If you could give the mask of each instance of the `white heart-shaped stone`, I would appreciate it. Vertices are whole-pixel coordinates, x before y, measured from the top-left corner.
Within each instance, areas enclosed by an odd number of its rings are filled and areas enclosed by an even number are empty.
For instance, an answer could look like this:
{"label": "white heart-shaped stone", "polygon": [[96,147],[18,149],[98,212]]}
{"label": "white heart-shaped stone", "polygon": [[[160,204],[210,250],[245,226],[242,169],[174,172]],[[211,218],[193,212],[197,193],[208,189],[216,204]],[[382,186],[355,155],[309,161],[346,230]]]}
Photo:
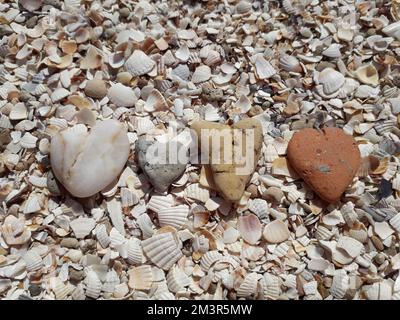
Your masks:
{"label": "white heart-shaped stone", "polygon": [[88,132],[86,126],[79,124],[60,132],[52,138],[50,152],[51,165],[54,173],[57,178],[72,195],[82,198],[92,196],[106,187],[119,175],[125,164],[129,155],[129,142],[125,127],[119,122],[115,120],[106,120],[104,121],[97,121],[95,126]]}

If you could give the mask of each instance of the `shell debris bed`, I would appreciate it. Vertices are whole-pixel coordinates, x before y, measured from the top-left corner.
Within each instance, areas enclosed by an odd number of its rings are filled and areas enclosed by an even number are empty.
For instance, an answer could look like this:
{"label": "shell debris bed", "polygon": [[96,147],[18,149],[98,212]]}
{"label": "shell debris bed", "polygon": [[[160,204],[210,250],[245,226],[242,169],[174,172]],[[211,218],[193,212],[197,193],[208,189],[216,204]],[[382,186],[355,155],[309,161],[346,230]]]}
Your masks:
{"label": "shell debris bed", "polygon": [[[176,1],[150,0],[127,1],[43,0],[0,1],[0,299],[69,300],[100,299],[264,299],[269,300],[400,299],[400,158],[400,1],[296,0],[271,1],[229,0]],[[216,185],[208,168],[188,162],[183,171],[169,162],[170,173],[180,172],[180,177],[162,176],[166,169],[155,166],[150,176],[134,151],[143,138],[161,144],[174,140],[187,147],[190,142],[189,127],[199,120],[230,126],[250,118],[261,124],[259,157],[254,171],[240,183],[245,191],[238,201],[228,202],[220,190],[229,193],[229,186]],[[324,203],[293,170],[287,160],[287,147],[294,133],[305,128],[319,129],[325,126],[340,128],[355,139],[361,158],[360,167],[338,202]]]}

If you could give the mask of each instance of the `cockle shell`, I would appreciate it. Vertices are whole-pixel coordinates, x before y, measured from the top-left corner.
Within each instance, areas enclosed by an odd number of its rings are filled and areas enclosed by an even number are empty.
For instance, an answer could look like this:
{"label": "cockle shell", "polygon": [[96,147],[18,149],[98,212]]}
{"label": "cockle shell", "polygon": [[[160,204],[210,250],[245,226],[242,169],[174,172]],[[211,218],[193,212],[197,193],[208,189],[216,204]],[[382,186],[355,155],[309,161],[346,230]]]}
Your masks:
{"label": "cockle shell", "polygon": [[157,215],[159,222],[162,227],[165,226],[169,226],[167,225],[177,228],[175,229],[179,229],[188,221],[187,217],[189,213],[189,207],[185,205],[181,205],[175,207],[167,208],[160,210]]}
{"label": "cockle shell", "polygon": [[85,238],[94,229],[95,225],[96,224],[94,219],[90,218],[79,217],[71,222],[70,226],[73,231],[77,239]]}
{"label": "cockle shell", "polygon": [[341,269],[340,270],[336,270],[335,273],[330,291],[333,297],[339,299],[343,298],[345,296],[346,292],[349,287],[349,276],[347,275],[345,270]]}
{"label": "cockle shell", "polygon": [[95,299],[97,299],[100,295],[102,287],[102,284],[96,272],[92,270],[90,270],[84,280],[84,282],[86,285],[86,296]]}
{"label": "cockle shell", "polygon": [[280,282],[278,277],[269,273],[265,273],[260,281],[260,283],[262,290],[263,299],[270,300],[277,300],[279,297],[281,293]]}
{"label": "cockle shell", "polygon": [[129,87],[123,85],[123,84],[118,83],[113,85],[109,88],[107,95],[111,102],[115,104],[118,107],[130,107],[134,106],[137,100],[137,98],[134,91]]}
{"label": "cockle shell", "polygon": [[156,89],[153,89],[150,93],[147,98],[144,106],[144,110],[148,112],[160,111],[164,111],[168,109],[169,108],[167,103],[165,99],[161,93]]}
{"label": "cockle shell", "polygon": [[222,256],[219,252],[215,250],[216,251],[209,251],[205,253],[202,257],[200,261],[200,266],[203,271],[208,271],[212,265],[218,261],[222,258]]}
{"label": "cockle shell", "polygon": [[[73,127],[62,131],[52,138],[50,152],[52,169],[57,178],[72,195],[79,197],[88,197],[100,191],[110,184],[117,176],[121,171],[129,155],[129,141],[126,133],[126,129],[116,120],[97,121],[89,134],[86,127],[82,125],[77,125]],[[101,175],[97,174],[102,171]]]}
{"label": "cockle shell", "polygon": [[186,287],[190,285],[191,281],[189,277],[185,274],[185,272],[178,267],[174,267],[169,270],[166,278],[167,282],[168,288],[171,292],[176,293],[182,290]]}
{"label": "cockle shell", "polygon": [[263,236],[265,240],[271,243],[280,243],[288,239],[290,235],[290,233],[286,224],[280,220],[274,220],[266,225],[263,232]]}
{"label": "cockle shell", "polygon": [[321,85],[322,83],[324,93],[328,95],[332,94],[339,90],[343,85],[345,82],[345,77],[339,72],[331,68],[325,68],[319,75],[318,80]]}
{"label": "cockle shell", "polygon": [[22,120],[27,118],[28,112],[27,114],[27,109],[24,103],[18,103],[13,106],[9,115],[10,120]]}
{"label": "cockle shell", "polygon": [[138,50],[135,50],[132,54],[126,61],[124,65],[124,69],[132,74],[133,77],[140,76],[146,74],[152,70],[155,65],[155,62],[142,51]]}
{"label": "cockle shell", "polygon": [[287,71],[298,72],[302,72],[302,68],[299,61],[295,56],[291,56],[287,54],[282,54],[279,61],[282,68]]}
{"label": "cockle shell", "polygon": [[143,260],[143,254],[141,245],[141,241],[139,239],[131,237],[127,242],[127,261],[131,264],[141,264]]}
{"label": "cockle shell", "polygon": [[51,290],[53,291],[57,300],[65,300],[72,290],[71,286],[66,285],[57,277],[53,277],[51,278],[50,278],[49,282]]}
{"label": "cockle shell", "polygon": [[251,273],[247,274],[240,286],[237,290],[237,296],[240,297],[250,297],[256,294],[257,293],[257,289],[258,281],[261,277],[262,276],[254,272]]}
{"label": "cockle shell", "polygon": [[40,255],[34,250],[30,250],[24,254],[23,259],[25,261],[27,269],[29,272],[34,271],[36,271],[42,268],[43,262],[43,261]]}
{"label": "cockle shell", "polygon": [[243,216],[239,217],[238,220],[237,226],[240,234],[245,241],[251,244],[256,244],[261,237],[262,231],[261,223],[260,222],[257,216],[253,214],[249,214],[251,215]]}
{"label": "cockle shell", "polygon": [[196,84],[207,81],[208,80],[211,78],[211,70],[209,66],[203,65],[198,67],[197,67],[192,76],[192,79],[191,79],[194,84]]}
{"label": "cockle shell", "polygon": [[148,239],[142,241],[143,250],[147,257],[157,266],[165,270],[169,270],[172,266],[182,255],[182,253],[178,246],[177,241],[174,236],[170,231],[166,233],[162,233],[155,235]]}
{"label": "cockle shell", "polygon": [[142,266],[134,267],[128,271],[129,278],[129,282],[128,284],[130,288],[137,290],[149,290],[151,287],[153,283],[153,273],[150,265],[142,265]]}
{"label": "cockle shell", "polygon": [[106,227],[104,224],[100,224],[95,228],[96,237],[100,244],[103,248],[107,248],[111,241],[106,229]]}
{"label": "cockle shell", "polygon": [[269,62],[265,60],[261,54],[258,54],[255,60],[255,67],[258,78],[262,80],[262,79],[266,79],[271,77],[272,76],[277,72]]}

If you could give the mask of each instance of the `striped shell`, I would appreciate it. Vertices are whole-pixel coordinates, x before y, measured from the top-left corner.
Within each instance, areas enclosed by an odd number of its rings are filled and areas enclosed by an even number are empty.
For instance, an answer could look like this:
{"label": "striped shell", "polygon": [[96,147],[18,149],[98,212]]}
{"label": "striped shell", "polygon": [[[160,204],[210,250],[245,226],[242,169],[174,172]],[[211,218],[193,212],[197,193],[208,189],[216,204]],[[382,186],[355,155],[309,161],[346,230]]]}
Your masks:
{"label": "striped shell", "polygon": [[111,241],[106,229],[106,226],[103,224],[99,224],[96,228],[96,237],[100,244],[103,248],[107,248]]}
{"label": "striped shell", "polygon": [[253,296],[257,293],[257,287],[258,281],[260,278],[262,276],[254,272],[251,273],[247,274],[245,278],[238,289],[237,290],[237,296],[247,298]]}
{"label": "striped shell", "polygon": [[159,211],[157,215],[158,216],[158,220],[161,226],[171,226],[177,228],[175,229],[179,229],[188,221],[187,217],[189,213],[189,207],[185,205],[181,205],[175,207],[165,208]]}
{"label": "striped shell", "polygon": [[222,258],[222,256],[218,251],[214,250],[215,251],[209,251],[203,255],[200,261],[200,266],[203,271],[208,271],[212,265],[218,261]]}
{"label": "striped shell", "polygon": [[169,271],[166,278],[167,282],[168,288],[171,292],[176,293],[179,291],[183,290],[185,287],[189,286],[191,282],[190,278],[186,275],[184,271],[179,268],[179,267],[176,266],[169,270]]}
{"label": "striped shell", "polygon": [[84,282],[86,285],[86,296],[95,299],[97,299],[100,295],[102,287],[102,284],[96,272],[92,270],[90,270],[84,280]]}
{"label": "striped shell", "polygon": [[126,61],[124,65],[124,69],[132,74],[133,77],[138,76],[146,74],[152,70],[155,65],[155,62],[142,51],[138,50],[135,50],[132,54]]}
{"label": "striped shell", "polygon": [[127,242],[127,260],[129,264],[133,264],[133,265],[137,264],[141,264],[143,261],[143,254],[140,240],[132,237]]}
{"label": "striped shell", "polygon": [[26,253],[23,257],[24,262],[25,260],[27,270],[30,272],[32,271],[36,271],[42,268],[43,264],[43,262],[41,256],[34,250],[30,250],[26,252]]}

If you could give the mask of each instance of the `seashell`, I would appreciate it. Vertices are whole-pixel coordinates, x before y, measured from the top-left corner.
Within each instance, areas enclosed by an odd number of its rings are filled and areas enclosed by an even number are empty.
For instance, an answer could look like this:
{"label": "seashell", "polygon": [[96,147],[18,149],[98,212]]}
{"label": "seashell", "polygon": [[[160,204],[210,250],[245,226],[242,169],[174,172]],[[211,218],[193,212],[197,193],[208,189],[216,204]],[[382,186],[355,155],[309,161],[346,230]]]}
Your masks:
{"label": "seashell", "polygon": [[266,175],[260,175],[259,177],[259,181],[266,185],[268,187],[282,187],[283,185],[283,184],[282,180],[275,178],[268,174],[264,174]]}
{"label": "seashell", "polygon": [[155,128],[155,126],[148,116],[143,118],[138,118],[137,120],[137,124],[136,129],[138,136],[145,134],[151,131]]}
{"label": "seashell", "polygon": [[252,10],[252,4],[250,2],[243,0],[237,4],[235,8],[237,13],[240,14],[245,14]]}
{"label": "seashell", "polygon": [[338,58],[342,56],[340,49],[342,46],[339,44],[331,44],[328,48],[323,51],[322,50],[322,55],[326,56],[330,58]]}
{"label": "seashell", "polygon": [[84,282],[86,285],[86,289],[85,293],[87,297],[89,297],[93,299],[97,299],[100,295],[102,287],[102,284],[96,272],[91,270],[90,270],[84,280]]}
{"label": "seashell", "polygon": [[111,102],[115,104],[118,107],[130,107],[134,106],[137,100],[137,98],[133,90],[129,87],[123,85],[119,83],[112,85],[109,89],[107,95]]}
{"label": "seashell", "polygon": [[244,96],[246,95],[241,95],[237,102],[235,103],[235,107],[240,109],[241,113],[247,113],[251,108],[251,102],[248,97]]}
{"label": "seashell", "polygon": [[271,243],[280,243],[286,240],[290,237],[290,233],[286,224],[280,220],[274,220],[266,225],[263,232],[263,238],[267,241]]}
{"label": "seashell", "polygon": [[52,92],[51,96],[50,96],[53,103],[57,102],[65,98],[70,95],[70,93],[67,89],[63,88],[58,88]]}
{"label": "seashell", "polygon": [[198,52],[191,52],[189,56],[188,63],[189,64],[197,64],[201,63],[201,59]]}
{"label": "seashell", "polygon": [[171,226],[177,229],[179,229],[188,221],[187,217],[189,213],[189,207],[185,205],[181,205],[175,207],[165,208],[159,211],[157,215],[160,226]]}
{"label": "seashell", "polygon": [[397,124],[395,120],[385,120],[387,121],[376,122],[374,128],[377,132],[378,134],[383,135],[390,132],[395,128],[397,127]]}
{"label": "seashell", "polygon": [[237,227],[240,234],[244,240],[250,244],[256,244],[261,237],[262,232],[261,225],[261,224],[257,216],[253,214],[249,214],[251,215],[244,216],[240,216],[238,219]]}
{"label": "seashell", "polygon": [[141,264],[143,261],[143,254],[141,245],[141,241],[139,239],[131,237],[127,242],[127,261],[131,264]]}
{"label": "seashell", "polygon": [[120,192],[121,198],[121,204],[123,208],[127,208],[132,206],[138,203],[139,202],[139,198],[138,195],[129,189],[127,188],[121,188]]}
{"label": "seashell", "polygon": [[382,32],[387,35],[391,37],[395,38],[398,40],[400,40],[400,21],[397,21],[393,23],[388,25],[382,29]]}
{"label": "seashell", "polygon": [[354,35],[354,31],[350,28],[348,26],[344,27],[343,26],[339,26],[338,30],[337,35],[339,39],[344,41],[351,42],[353,39]]}
{"label": "seashell", "polygon": [[279,61],[280,65],[284,70],[298,73],[302,72],[302,68],[300,64],[300,62],[295,56],[291,56],[287,54],[282,54]]}
{"label": "seashell", "polygon": [[151,287],[153,283],[153,273],[150,265],[142,265],[142,266],[134,267],[127,272],[129,276],[129,281],[128,283],[129,287],[135,290],[150,290]]}
{"label": "seashell", "polygon": [[237,296],[240,297],[248,298],[255,295],[257,293],[257,289],[258,281],[261,277],[262,276],[254,272],[251,273],[247,274],[240,286],[237,290]]}
{"label": "seashell", "polygon": [[124,65],[124,69],[132,74],[133,77],[144,75],[148,73],[154,68],[155,64],[155,62],[142,51],[138,50],[135,50],[132,54],[126,61]]}
{"label": "seashell", "polygon": [[22,7],[30,12],[32,12],[39,9],[42,6],[43,2],[42,0],[20,0],[19,3]]}
{"label": "seashell", "polygon": [[111,241],[106,229],[106,227],[104,224],[100,224],[95,228],[96,237],[100,244],[103,248],[107,248]]}
{"label": "seashell", "polygon": [[107,202],[107,210],[113,225],[119,232],[123,236],[125,236],[125,230],[123,216],[122,210],[121,203],[114,198],[112,200]]}
{"label": "seashell", "polygon": [[31,237],[31,231],[25,227],[25,220],[22,218],[19,219],[9,214],[4,220],[2,225],[0,228],[2,236],[5,241],[8,245],[20,245],[25,243],[29,241]]}
{"label": "seashell", "polygon": [[371,64],[367,64],[358,68],[355,72],[355,75],[359,81],[363,83],[368,85],[377,86],[379,83],[379,76],[377,71],[375,67]]}
{"label": "seashell", "polygon": [[230,227],[224,231],[223,236],[223,240],[225,244],[230,244],[236,242],[240,234],[239,233],[236,228]]}
{"label": "seashell", "polygon": [[115,228],[112,228],[109,235],[110,242],[110,246],[113,248],[115,248],[123,244],[126,240],[124,236]]}
{"label": "seashell", "polygon": [[277,72],[269,62],[265,60],[261,54],[258,54],[256,58],[254,63],[257,76],[261,80],[270,78],[272,76]]}
{"label": "seashell", "polygon": [[357,89],[355,93],[355,97],[358,98],[364,99],[367,98],[372,98],[370,99],[376,98],[379,94],[380,90],[379,87],[375,88],[367,85],[360,85]]}
{"label": "seashell", "polygon": [[343,85],[345,82],[345,77],[339,72],[331,68],[326,68],[321,72],[319,74],[318,80],[321,85],[322,83],[324,93],[328,95],[332,94],[339,90]]}
{"label": "seashell", "polygon": [[67,297],[71,292],[71,287],[67,285],[66,285],[57,277],[52,277],[51,279],[50,277],[49,284],[51,289],[54,293],[57,300],[65,300]]}
{"label": "seashell", "polygon": [[265,254],[265,250],[261,247],[257,246],[247,245],[245,242],[241,248],[240,248],[239,252],[241,252],[242,257],[245,259],[252,261],[257,261],[261,259]]}
{"label": "seashell", "polygon": [[357,240],[350,237],[342,236],[341,236],[337,244],[337,248],[338,248],[342,249],[352,257],[355,258],[360,255],[362,251],[364,248],[361,242],[357,241]]}
{"label": "seashell", "polygon": [[32,53],[33,49],[34,48],[27,44],[25,44],[18,52],[15,56],[16,59],[19,60],[23,60],[29,57]]}
{"label": "seashell", "polygon": [[80,217],[76,219],[72,221],[71,220],[70,226],[75,235],[77,239],[82,239],[89,235],[94,228],[96,224],[94,219],[90,218],[86,218]]}
{"label": "seashell", "polygon": [[256,215],[259,219],[263,219],[267,218],[268,214],[268,202],[262,199],[251,199],[249,202],[248,209]]}
{"label": "seashell", "polygon": [[26,132],[22,138],[21,137],[20,143],[21,147],[28,149],[32,149],[36,147],[36,143],[38,139],[38,138],[34,136],[28,132],[27,133]]}
{"label": "seashell", "polygon": [[400,232],[400,213],[397,213],[396,215],[389,220],[390,225],[392,226],[395,231],[396,229],[396,232]]}
{"label": "seashell", "polygon": [[211,66],[215,64],[220,62],[221,61],[221,57],[219,53],[220,52],[218,52],[214,50],[210,50],[208,53],[207,57],[204,61],[205,64],[209,66]]}
{"label": "seashell", "polygon": [[354,222],[358,220],[358,216],[354,209],[354,204],[351,202],[347,202],[341,207],[340,211],[346,223],[350,228],[353,227],[354,223]]}
{"label": "seashell", "polygon": [[389,162],[387,166],[387,168],[385,172],[382,176],[382,178],[388,181],[391,180],[398,171],[398,164],[395,162]]}
{"label": "seashell", "polygon": [[169,107],[165,99],[161,93],[156,89],[153,89],[150,93],[146,100],[144,107],[144,110],[148,112],[161,111],[169,109]]}
{"label": "seashell", "polygon": [[349,287],[349,278],[347,275],[345,270],[341,269],[340,270],[336,270],[333,279],[332,285],[330,289],[331,294],[334,298],[341,299],[345,296],[346,292]]}
{"label": "seashell", "polygon": [[180,64],[174,68],[171,72],[171,74],[178,77],[183,80],[187,81],[188,80],[190,75],[190,71],[189,67],[185,64]]}
{"label": "seashell", "polygon": [[333,236],[333,232],[324,226],[323,225],[319,225],[316,230],[315,235],[316,239],[321,240],[328,240]]}
{"label": "seashell", "polygon": [[18,103],[13,106],[9,115],[9,119],[12,120],[21,120],[26,119],[28,115],[27,110],[27,109],[24,103]]}
{"label": "seashell", "polygon": [[86,297],[82,282],[81,284],[80,282],[73,291],[71,295],[73,301],[74,300],[86,300]]}
{"label": "seashell", "polygon": [[172,207],[174,204],[174,200],[172,196],[171,195],[165,196],[163,196],[153,195],[150,199],[147,205],[147,208],[157,213],[162,210],[168,208]]}
{"label": "seashell", "polygon": [[203,65],[198,67],[197,67],[192,75],[192,77],[191,81],[195,84],[196,84],[207,81],[208,80],[211,78],[211,70],[209,66]]}
{"label": "seashell", "polygon": [[42,209],[41,202],[39,199],[39,195],[37,194],[32,193],[29,197],[25,202],[23,206],[23,213],[25,214],[29,214],[37,212],[41,210]]}
{"label": "seashell", "polygon": [[47,185],[47,178],[45,177],[40,177],[32,175],[30,175],[28,179],[29,183],[36,187],[45,188]]}
{"label": "seashell", "polygon": [[93,46],[90,46],[86,53],[84,57],[80,62],[80,68],[83,69],[95,69],[99,68],[102,64],[103,60],[103,56],[100,53],[99,49]]}
{"label": "seashell", "polygon": [[260,281],[260,284],[262,289],[262,293],[263,299],[270,300],[277,300],[281,294],[280,282],[278,277],[269,273],[265,272],[263,276]]}
{"label": "seashell", "polygon": [[28,272],[36,271],[42,268],[43,264],[43,262],[41,256],[34,250],[28,250],[23,256],[23,260],[25,261]]}
{"label": "seashell", "polygon": [[157,266],[165,270],[169,270],[176,261],[179,260],[182,255],[182,253],[178,247],[178,244],[171,232],[168,232],[155,235],[148,239],[142,241],[143,250],[147,257]]}
{"label": "seashell", "polygon": [[189,185],[185,190],[185,193],[188,198],[194,199],[200,201],[204,203],[210,198],[210,194],[208,189],[201,186],[201,185],[197,183]]}
{"label": "seashell", "polygon": [[108,272],[107,273],[104,283],[101,290],[107,293],[113,293],[117,285],[120,284],[120,280],[118,275],[115,270],[113,270],[113,269]]}
{"label": "seashell", "polygon": [[208,271],[211,267],[211,266],[222,258],[222,256],[218,251],[214,250],[215,251],[209,251],[205,253],[202,257],[200,261],[200,266],[203,271]]}
{"label": "seashell", "polygon": [[176,293],[182,290],[186,287],[190,285],[191,281],[191,279],[186,275],[184,271],[179,268],[179,267],[175,266],[169,270],[167,275],[166,278],[168,288],[171,292]]}
{"label": "seashell", "polygon": [[181,45],[177,51],[176,49],[175,56],[176,58],[183,62],[187,62],[190,56],[190,51],[187,45],[185,43]]}

